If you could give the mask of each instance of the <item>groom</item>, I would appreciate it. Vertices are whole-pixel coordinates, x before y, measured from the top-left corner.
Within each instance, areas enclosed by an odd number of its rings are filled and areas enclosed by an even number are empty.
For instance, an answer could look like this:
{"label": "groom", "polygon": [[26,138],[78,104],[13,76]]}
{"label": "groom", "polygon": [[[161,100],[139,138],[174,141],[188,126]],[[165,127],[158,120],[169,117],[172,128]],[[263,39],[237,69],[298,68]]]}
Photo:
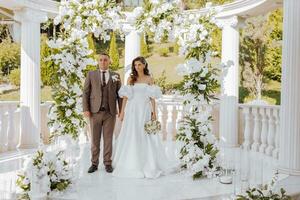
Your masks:
{"label": "groom", "polygon": [[101,135],[103,135],[104,147],[103,153],[105,169],[110,174],[113,170],[111,163],[112,163],[111,157],[112,155],[112,144],[113,134],[116,118],[117,113],[118,115],[117,106],[118,103],[118,110],[121,111],[121,105],[122,99],[118,95],[118,91],[121,86],[120,75],[116,73],[109,70],[110,61],[110,57],[105,53],[101,53],[99,59],[99,69],[94,71],[90,71],[87,75],[84,85],[83,94],[83,108],[84,116],[90,118],[91,136],[91,153],[92,157],[91,160],[92,164],[87,173],[94,173],[98,168],[99,161],[100,145]]}

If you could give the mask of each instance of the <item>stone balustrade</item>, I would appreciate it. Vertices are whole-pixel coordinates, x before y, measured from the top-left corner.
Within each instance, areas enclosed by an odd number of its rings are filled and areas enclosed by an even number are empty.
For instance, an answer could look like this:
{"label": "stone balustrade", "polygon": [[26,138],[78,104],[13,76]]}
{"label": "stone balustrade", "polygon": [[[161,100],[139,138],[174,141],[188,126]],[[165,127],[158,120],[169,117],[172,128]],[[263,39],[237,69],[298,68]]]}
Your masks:
{"label": "stone balustrade", "polygon": [[[278,159],[279,135],[280,126],[279,111],[279,106],[262,105],[240,104],[239,107],[239,115],[238,119],[239,129],[239,144],[245,149],[263,153],[274,158]],[[20,119],[19,102],[0,102],[0,152],[16,150],[18,146],[20,137]],[[164,95],[163,98],[159,99],[157,103],[157,108],[158,118],[162,125],[162,139],[169,141],[175,140],[179,122],[183,116],[183,110],[182,101],[180,98],[168,95]],[[41,137],[40,137],[44,144],[48,144],[50,132],[47,124],[49,120],[47,116],[51,102],[47,102],[41,105]],[[219,137],[219,104],[215,104],[212,115],[214,119],[213,126],[213,131],[216,136]]]}

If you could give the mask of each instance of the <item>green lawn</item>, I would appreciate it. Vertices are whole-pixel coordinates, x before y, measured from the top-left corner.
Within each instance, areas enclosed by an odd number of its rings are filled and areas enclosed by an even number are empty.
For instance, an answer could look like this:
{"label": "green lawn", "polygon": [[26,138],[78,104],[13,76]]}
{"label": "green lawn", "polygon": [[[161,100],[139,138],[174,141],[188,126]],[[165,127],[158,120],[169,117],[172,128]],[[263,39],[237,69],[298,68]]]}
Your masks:
{"label": "green lawn", "polygon": [[[160,77],[161,75],[164,70],[166,71],[167,81],[169,83],[174,83],[178,82],[183,79],[182,78],[182,77],[177,74],[176,69],[177,65],[183,63],[184,63],[184,59],[185,58],[170,54],[170,56],[166,57],[162,57],[157,54],[154,54],[146,59],[149,65],[149,70],[155,79],[156,78]],[[121,77],[124,77],[124,69],[121,69],[117,71],[120,73]],[[124,61],[122,58],[120,61],[122,64]]]}
{"label": "green lawn", "polygon": [[[178,83],[182,78],[181,76],[177,75],[176,68],[177,65],[184,62],[184,58],[178,56],[173,53],[169,53],[169,56],[165,57],[160,56],[158,53],[154,53],[151,57],[146,58],[149,64],[150,73],[155,77],[153,78],[159,78],[165,69],[166,73],[167,83]],[[272,104],[280,105],[280,83],[275,81],[268,82],[264,91],[263,92],[263,99]],[[15,90],[17,91],[12,91],[5,94],[0,95],[0,101],[19,101],[19,90]],[[239,96],[240,96],[239,103],[246,103],[254,99],[245,88],[240,87],[240,91]],[[50,86],[42,88],[42,92],[41,101],[52,101],[51,92]],[[118,72],[120,73],[121,77],[124,77],[124,70],[120,69]],[[120,63],[124,63],[124,58],[120,58]],[[161,48],[166,46],[160,46]]]}
{"label": "green lawn", "polygon": [[[3,94],[0,95],[0,101],[19,101],[20,99],[20,91],[18,90],[17,90]],[[42,102],[47,101],[52,101],[51,92],[51,87],[47,86],[48,87],[43,87],[41,90],[41,100]]]}

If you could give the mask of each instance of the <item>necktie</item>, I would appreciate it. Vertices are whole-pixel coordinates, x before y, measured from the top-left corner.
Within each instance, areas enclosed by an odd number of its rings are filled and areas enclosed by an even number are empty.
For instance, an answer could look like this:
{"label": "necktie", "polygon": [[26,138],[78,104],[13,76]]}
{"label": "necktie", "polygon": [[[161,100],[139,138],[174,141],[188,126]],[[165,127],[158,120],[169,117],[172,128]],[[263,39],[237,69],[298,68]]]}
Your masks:
{"label": "necktie", "polygon": [[102,71],[102,86],[105,86],[106,85],[106,81],[105,76],[106,71]]}

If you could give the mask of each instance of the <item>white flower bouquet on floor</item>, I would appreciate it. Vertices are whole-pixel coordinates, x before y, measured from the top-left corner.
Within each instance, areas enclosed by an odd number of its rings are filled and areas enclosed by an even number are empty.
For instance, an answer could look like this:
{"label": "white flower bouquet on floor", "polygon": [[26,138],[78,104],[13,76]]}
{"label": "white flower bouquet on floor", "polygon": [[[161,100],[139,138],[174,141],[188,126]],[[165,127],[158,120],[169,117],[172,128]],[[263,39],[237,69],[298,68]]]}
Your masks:
{"label": "white flower bouquet on floor", "polygon": [[151,134],[157,134],[161,129],[161,123],[159,121],[155,120],[151,120],[147,122],[146,122],[144,126],[145,132],[150,135]]}
{"label": "white flower bouquet on floor", "polygon": [[38,150],[33,156],[28,156],[24,163],[23,169],[18,172],[18,178],[16,182],[19,192],[21,199],[28,199],[36,197],[37,195],[41,195],[48,196],[52,192],[61,192],[67,190],[71,186],[72,182],[72,175],[71,170],[69,163],[65,160],[65,156],[63,151],[55,152],[47,152],[42,150]]}

